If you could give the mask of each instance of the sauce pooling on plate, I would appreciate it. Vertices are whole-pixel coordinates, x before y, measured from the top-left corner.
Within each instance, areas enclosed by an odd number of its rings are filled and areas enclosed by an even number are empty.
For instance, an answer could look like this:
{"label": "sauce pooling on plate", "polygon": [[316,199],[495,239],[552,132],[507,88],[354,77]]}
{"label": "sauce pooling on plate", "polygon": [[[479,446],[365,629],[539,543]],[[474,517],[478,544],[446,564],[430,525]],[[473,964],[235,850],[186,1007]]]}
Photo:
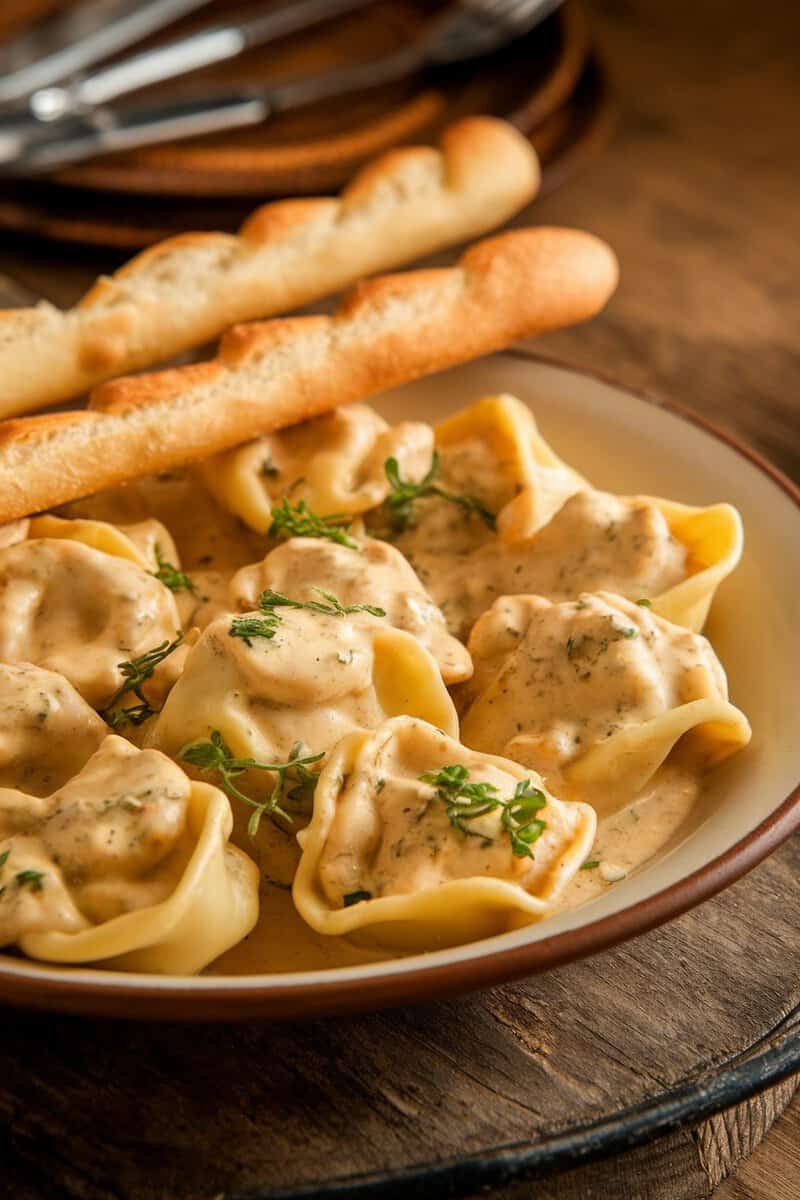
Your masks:
{"label": "sauce pooling on plate", "polygon": [[705,774],[749,741],[747,718],[729,702],[724,671],[699,625],[721,579],[735,567],[740,547],[734,510],[693,510],[663,499],[598,492],[544,442],[528,409],[511,396],[487,397],[437,427],[407,420],[392,427],[364,404],[259,439],[190,471],[132,484],[9,528],[0,540],[0,703],[9,720],[0,734],[0,939],[37,958],[166,971],[266,972],[346,965],[475,939],[531,922],[603,895],[687,833],[699,809]]}

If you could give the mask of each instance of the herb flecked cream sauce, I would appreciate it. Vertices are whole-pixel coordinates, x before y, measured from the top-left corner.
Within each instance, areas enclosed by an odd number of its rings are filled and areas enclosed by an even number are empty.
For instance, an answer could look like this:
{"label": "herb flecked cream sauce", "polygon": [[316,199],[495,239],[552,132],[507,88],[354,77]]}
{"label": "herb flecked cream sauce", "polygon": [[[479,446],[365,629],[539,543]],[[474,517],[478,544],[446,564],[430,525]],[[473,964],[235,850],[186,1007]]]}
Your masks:
{"label": "herb flecked cream sauce", "polygon": [[[267,546],[264,538],[224,511],[190,475],[177,474],[144,480],[68,506],[63,515],[88,517],[124,525],[154,517],[163,523],[174,538],[184,571],[191,576],[201,600],[193,600],[195,612],[181,611],[186,625],[199,618],[202,625],[231,608],[226,596],[230,578],[239,568],[262,560]],[[387,952],[312,931],[295,910],[289,888],[300,856],[295,836],[299,824],[287,832],[264,821],[255,846],[244,836],[238,837],[243,849],[257,860],[262,876],[260,919],[251,934],[211,965],[209,973],[222,974],[304,971],[385,960]],[[696,810],[700,786],[695,776],[676,764],[663,767],[634,802],[599,818],[594,850],[563,893],[556,908],[573,908],[597,897],[660,852],[682,840]],[[412,537],[406,549],[402,537],[395,543],[421,566],[425,561],[427,548]],[[474,584],[492,602],[494,587]],[[432,522],[431,541],[441,537],[442,530]],[[445,509],[438,521],[453,519]],[[488,558],[487,571],[497,566]]]}

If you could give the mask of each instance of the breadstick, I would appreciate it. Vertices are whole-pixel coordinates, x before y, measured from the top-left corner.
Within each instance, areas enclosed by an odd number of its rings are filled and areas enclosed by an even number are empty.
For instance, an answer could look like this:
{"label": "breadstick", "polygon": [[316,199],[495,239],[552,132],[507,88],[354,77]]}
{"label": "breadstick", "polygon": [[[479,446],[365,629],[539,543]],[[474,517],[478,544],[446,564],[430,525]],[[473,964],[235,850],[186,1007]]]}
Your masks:
{"label": "breadstick", "polygon": [[617,283],[617,264],[611,249],[590,234],[566,229],[541,228],[508,232],[473,245],[454,268],[408,272],[365,281],[355,286],[334,317],[305,316],[237,326],[225,335],[212,361],[107,382],[94,391],[88,411],[43,415],[0,422],[0,523],[145,475],[179,467],[275,429],[295,423],[407,381],[500,349],[516,340],[590,318],[604,305]]}
{"label": "breadstick", "polygon": [[271,203],[253,212],[238,234],[189,233],[169,239],[139,254],[111,277],[102,277],[74,308],[64,313],[46,302],[29,309],[0,311],[0,418],[35,410],[70,398],[111,377],[149,367],[220,335],[231,324],[287,312],[352,284],[360,277],[399,266],[446,246],[469,240],[502,224],[534,196],[539,182],[538,160],[528,141],[508,124],[490,117],[464,118],[444,132],[439,150],[424,146],[391,150],[363,169],[338,199],[296,199]]}

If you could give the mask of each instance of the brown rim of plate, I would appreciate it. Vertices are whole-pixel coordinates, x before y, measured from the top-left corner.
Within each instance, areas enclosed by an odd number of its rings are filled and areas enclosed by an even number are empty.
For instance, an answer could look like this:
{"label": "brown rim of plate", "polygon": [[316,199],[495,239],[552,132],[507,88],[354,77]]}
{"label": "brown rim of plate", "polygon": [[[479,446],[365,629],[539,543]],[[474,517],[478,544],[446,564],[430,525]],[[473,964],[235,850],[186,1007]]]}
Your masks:
{"label": "brown rim of plate", "polygon": [[[47,1010],[129,1018],[198,1020],[236,1020],[260,1018],[294,1020],[339,1015],[452,996],[508,982],[574,961],[649,931],[710,898],[753,869],[800,827],[800,781],[772,814],[720,856],[665,889],[621,911],[530,944],[492,951],[468,960],[421,967],[390,974],[333,980],[321,990],[302,983],[276,984],[261,989],[254,980],[238,987],[231,976],[214,979],[200,976],[174,983],[153,976],[153,983],[127,982],[124,973],[109,972],[102,982],[86,981],[68,973],[57,977],[37,973],[49,965],[25,961],[18,969],[12,959],[0,964],[0,1002]],[[733,434],[676,402],[623,384],[600,370],[572,366],[556,358],[517,347],[502,353],[593,378],[693,424],[734,450],[760,470],[800,508],[800,488],[768,460]],[[94,970],[90,965],[73,971]]]}

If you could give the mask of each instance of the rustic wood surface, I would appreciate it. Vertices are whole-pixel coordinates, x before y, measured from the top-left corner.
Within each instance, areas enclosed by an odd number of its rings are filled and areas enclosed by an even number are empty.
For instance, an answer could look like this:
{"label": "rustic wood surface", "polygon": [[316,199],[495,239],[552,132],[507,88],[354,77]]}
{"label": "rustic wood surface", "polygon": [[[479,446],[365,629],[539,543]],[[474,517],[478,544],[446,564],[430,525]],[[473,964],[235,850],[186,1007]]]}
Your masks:
{"label": "rustic wood surface", "polygon": [[[186,1027],[108,1023],[4,1013],[0,1079],[0,1193],[26,1200],[50,1197],[164,1200],[316,1183],[349,1173],[394,1171],[519,1143],[537,1144],[552,1131],[589,1123],[616,1108],[639,1105],[686,1081],[714,1079],[721,1064],[758,1042],[799,1003],[800,839],[795,839],[744,880],[702,908],[628,945],[535,980],[452,1003],[303,1026]],[[797,6],[714,0],[653,5],[641,0],[596,0],[595,25],[622,104],[616,140],[591,168],[533,208],[532,219],[585,226],[609,238],[623,263],[623,283],[610,311],[588,328],[543,338],[540,347],[573,362],[600,367],[627,383],[663,391],[740,432],[796,477],[800,477],[800,433],[797,410],[800,249],[795,238],[800,182],[800,79],[795,62],[800,23]],[[796,1081],[789,1080],[754,1100],[643,1148],[535,1182],[511,1182],[494,1196],[543,1200],[701,1200],[798,1200],[800,1192],[800,1100],[749,1158],[791,1099]],[[0,250],[0,269],[20,287],[68,303],[109,260],[73,250],[13,242]],[[399,1183],[391,1195],[467,1195],[475,1175],[447,1183]]]}

